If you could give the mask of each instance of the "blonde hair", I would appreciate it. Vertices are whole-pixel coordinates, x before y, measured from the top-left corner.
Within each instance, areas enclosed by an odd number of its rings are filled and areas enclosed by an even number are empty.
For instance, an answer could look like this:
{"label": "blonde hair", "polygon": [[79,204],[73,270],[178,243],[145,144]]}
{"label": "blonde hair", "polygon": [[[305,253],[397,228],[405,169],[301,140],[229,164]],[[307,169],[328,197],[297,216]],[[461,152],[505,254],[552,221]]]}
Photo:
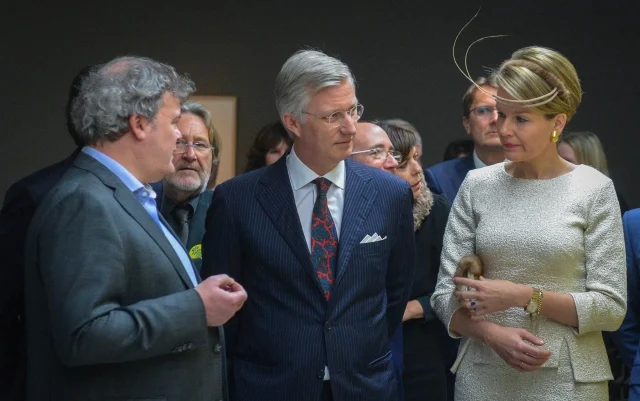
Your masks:
{"label": "blonde hair", "polygon": [[557,144],[564,143],[571,147],[576,156],[578,164],[583,164],[588,165],[598,170],[602,173],[607,176],[609,175],[606,157],[600,140],[594,132],[585,131],[583,132],[567,132],[562,134]]}
{"label": "blonde hair", "polygon": [[[496,73],[497,85],[518,101],[543,97],[556,90],[556,94],[548,101],[530,107],[534,110],[549,117],[564,113],[568,121],[574,116],[581,101],[582,93],[579,79],[576,70],[569,60],[557,51],[542,47],[533,46],[520,49],[513,53],[511,58],[503,62]],[[519,104],[516,102],[502,101],[498,97],[497,102],[510,105]]]}

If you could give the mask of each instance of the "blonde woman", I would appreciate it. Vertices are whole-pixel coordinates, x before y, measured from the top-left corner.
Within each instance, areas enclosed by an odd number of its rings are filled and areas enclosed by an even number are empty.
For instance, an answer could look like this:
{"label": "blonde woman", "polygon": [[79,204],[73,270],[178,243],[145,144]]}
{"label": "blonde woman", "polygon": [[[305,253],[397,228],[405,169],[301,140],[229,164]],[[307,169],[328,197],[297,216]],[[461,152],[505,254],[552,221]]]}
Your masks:
{"label": "blonde woman", "polygon": [[[596,169],[608,177],[609,175],[606,156],[600,140],[595,133],[588,131],[582,132],[566,132],[560,138],[557,145],[559,155],[566,160],[574,164],[586,164]],[[617,195],[622,215],[630,209],[627,203],[618,191]]]}
{"label": "blonde woman", "polygon": [[606,157],[600,140],[594,133],[587,131],[582,132],[567,132],[562,135],[557,143],[558,153],[564,159],[576,165],[581,164],[586,164],[596,169],[605,175],[609,176]]}
{"label": "blonde woman", "polygon": [[[431,304],[453,337],[463,337],[456,363],[456,400],[584,400],[595,401],[608,399],[607,380],[612,378],[601,332],[617,330],[624,316],[626,308],[625,254],[620,214],[612,181],[592,167],[569,163],[558,155],[556,143],[568,121],[574,116],[581,99],[581,87],[573,65],[556,51],[540,47],[527,47],[517,51],[497,70],[497,126],[507,162],[469,172],[454,202],[445,233],[440,272]],[[485,263],[484,277],[479,280],[454,277],[457,263],[463,256],[476,253]],[[458,291],[456,285],[471,287],[469,291]]]}

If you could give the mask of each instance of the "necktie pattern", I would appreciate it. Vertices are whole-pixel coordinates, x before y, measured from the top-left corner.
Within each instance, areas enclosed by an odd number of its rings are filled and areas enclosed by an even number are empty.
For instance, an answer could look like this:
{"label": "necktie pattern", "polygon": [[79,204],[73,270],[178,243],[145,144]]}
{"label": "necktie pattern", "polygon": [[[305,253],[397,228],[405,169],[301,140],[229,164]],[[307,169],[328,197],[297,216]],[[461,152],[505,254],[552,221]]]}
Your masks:
{"label": "necktie pattern", "polygon": [[320,284],[323,290],[326,300],[329,300],[334,280],[337,261],[338,238],[335,225],[328,207],[327,195],[331,182],[324,177],[319,177],[314,180],[318,192],[312,215],[311,238],[311,254],[314,267]]}

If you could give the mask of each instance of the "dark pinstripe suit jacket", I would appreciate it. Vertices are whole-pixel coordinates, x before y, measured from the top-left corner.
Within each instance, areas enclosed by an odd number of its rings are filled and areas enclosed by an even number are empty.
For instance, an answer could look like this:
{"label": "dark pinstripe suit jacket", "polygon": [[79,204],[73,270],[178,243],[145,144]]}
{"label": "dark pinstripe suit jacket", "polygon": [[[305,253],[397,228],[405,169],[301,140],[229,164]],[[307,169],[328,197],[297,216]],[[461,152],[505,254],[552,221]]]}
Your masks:
{"label": "dark pinstripe suit jacket", "polygon": [[[203,243],[203,275],[226,273],[238,280],[247,290],[249,297],[244,307],[225,328],[229,354],[233,361],[233,401],[295,401],[320,399],[325,365],[329,367],[333,395],[336,400],[397,400],[397,385],[392,366],[389,339],[399,324],[408,299],[415,258],[411,192],[407,184],[388,173],[346,160],[346,187],[335,284],[329,302],[325,301],[317,280],[296,208],[286,166],[286,158],[282,158],[274,165],[242,175],[217,186],[207,219]],[[361,245],[362,237],[375,234],[388,239]]]}

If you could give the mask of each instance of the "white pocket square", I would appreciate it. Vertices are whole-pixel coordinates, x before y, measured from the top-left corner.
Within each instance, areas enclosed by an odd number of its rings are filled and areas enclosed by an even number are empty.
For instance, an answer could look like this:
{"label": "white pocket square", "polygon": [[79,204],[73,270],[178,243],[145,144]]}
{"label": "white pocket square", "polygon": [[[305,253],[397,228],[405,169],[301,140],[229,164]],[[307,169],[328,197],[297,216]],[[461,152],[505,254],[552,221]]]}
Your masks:
{"label": "white pocket square", "polygon": [[376,233],[372,234],[374,235],[367,235],[361,240],[360,244],[371,243],[386,240],[387,238],[387,236],[383,237],[381,237]]}

